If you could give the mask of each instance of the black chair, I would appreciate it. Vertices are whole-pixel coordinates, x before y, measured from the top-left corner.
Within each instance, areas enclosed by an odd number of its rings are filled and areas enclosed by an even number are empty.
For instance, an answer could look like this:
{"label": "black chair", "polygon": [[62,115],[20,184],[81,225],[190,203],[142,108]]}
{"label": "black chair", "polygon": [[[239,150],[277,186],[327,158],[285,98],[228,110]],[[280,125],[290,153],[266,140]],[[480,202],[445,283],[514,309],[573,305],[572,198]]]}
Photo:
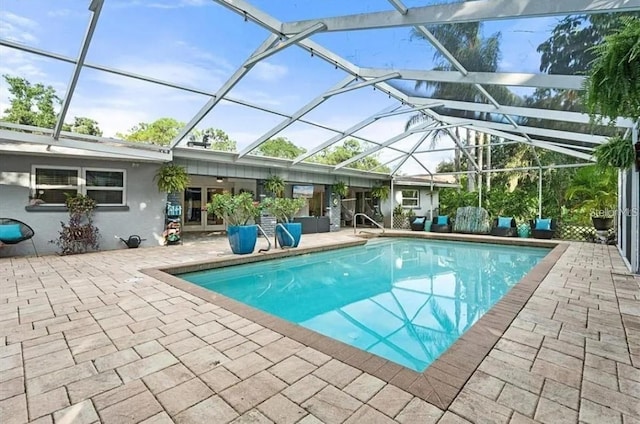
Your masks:
{"label": "black chair", "polygon": [[452,232],[452,224],[450,216],[446,216],[446,224],[441,224],[440,221],[440,216],[434,216],[434,218],[431,225],[431,232],[448,233]]}
{"label": "black chair", "polygon": [[426,219],[426,217],[424,216],[416,216],[412,218],[410,223],[410,227],[412,231],[424,231],[424,227]]}
{"label": "black chair", "polygon": [[506,237],[518,237],[517,228],[517,224],[515,218],[511,219],[509,227],[499,226],[499,218],[494,218],[493,223],[491,231],[491,235],[495,236]]}
{"label": "black chair", "polygon": [[556,219],[550,219],[550,224],[549,229],[545,229],[537,228],[538,218],[530,220],[531,234],[532,238],[543,239],[551,239],[555,233],[556,229]]}
{"label": "black chair", "polygon": [[35,233],[29,225],[17,220],[9,218],[0,218],[0,244],[13,245],[26,240],[31,240],[34,250],[36,256],[38,256],[33,237]]}

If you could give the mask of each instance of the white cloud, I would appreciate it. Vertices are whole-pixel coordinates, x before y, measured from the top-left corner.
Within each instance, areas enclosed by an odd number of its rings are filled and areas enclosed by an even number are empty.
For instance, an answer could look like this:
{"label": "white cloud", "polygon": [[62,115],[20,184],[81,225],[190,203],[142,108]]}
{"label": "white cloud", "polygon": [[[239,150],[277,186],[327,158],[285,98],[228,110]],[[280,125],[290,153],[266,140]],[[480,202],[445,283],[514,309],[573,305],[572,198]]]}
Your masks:
{"label": "white cloud", "polygon": [[37,22],[31,19],[6,11],[0,11],[0,37],[12,41],[23,43],[33,44],[37,43],[38,39],[35,34],[38,27]]}
{"label": "white cloud", "polygon": [[262,81],[273,82],[281,79],[288,74],[288,69],[286,66],[274,64],[267,62],[263,61],[257,63],[249,73],[249,77]]}

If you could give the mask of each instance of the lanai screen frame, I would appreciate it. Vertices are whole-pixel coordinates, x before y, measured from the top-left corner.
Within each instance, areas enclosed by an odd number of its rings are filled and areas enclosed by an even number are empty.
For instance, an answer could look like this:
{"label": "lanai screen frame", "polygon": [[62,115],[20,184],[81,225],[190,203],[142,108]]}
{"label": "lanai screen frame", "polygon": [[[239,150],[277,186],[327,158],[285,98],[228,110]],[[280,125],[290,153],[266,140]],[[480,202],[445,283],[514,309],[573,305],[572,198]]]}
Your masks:
{"label": "lanai screen frame", "polygon": [[[640,11],[640,0],[563,0],[474,0],[409,8],[400,0],[387,0],[395,10],[330,17],[293,22],[283,22],[255,7],[248,0],[211,0],[267,30],[270,34],[256,50],[216,92],[204,90],[128,72],[99,64],[87,63],[85,59],[105,0],[90,0],[91,17],[77,58],[68,57],[0,38],[0,45],[73,64],[73,70],[54,129],[44,131],[50,135],[52,146],[60,141],[62,126],[82,68],[89,68],[207,96],[211,98],[179,132],[167,148],[169,155],[209,112],[222,100],[282,116],[285,120],[236,153],[235,160],[241,163],[245,157],[274,135],[296,122],[300,122],[335,132],[334,136],[289,162],[292,168],[310,156],[343,140],[374,122],[397,114],[421,112],[433,121],[413,127],[383,142],[357,137],[373,146],[362,153],[333,167],[333,172],[339,175],[349,164],[387,148],[400,154],[385,164],[397,162],[388,174],[359,171],[364,175],[386,176],[392,180],[406,161],[412,157],[430,177],[435,175],[414,155],[447,149],[420,149],[433,130],[443,129],[448,132],[456,145],[471,162],[475,170],[460,173],[486,173],[511,171],[516,169],[481,169],[467,151],[476,146],[464,146],[451,131],[455,126],[503,138],[503,143],[523,143],[529,145],[536,159],[539,172],[547,168],[583,166],[593,163],[592,147],[605,142],[606,136],[521,126],[511,116],[515,116],[583,123],[591,122],[589,116],[582,113],[501,105],[488,93],[483,84],[565,89],[582,89],[583,76],[515,73],[494,73],[470,72],[429,32],[426,25],[490,20]],[[345,72],[346,76],[327,91],[320,94],[294,113],[282,113],[271,108],[228,96],[229,91],[260,61],[294,45],[303,49]],[[356,30],[389,27],[414,27],[455,67],[456,71],[435,71],[371,68],[360,67],[310,39],[311,35],[323,32]],[[343,130],[305,119],[304,115],[332,96],[364,87],[372,87],[398,101],[397,105],[386,108]],[[458,101],[410,96],[386,82],[394,78],[472,84],[487,103]],[[508,123],[502,123],[465,119],[439,114],[432,109],[439,106],[461,110],[502,114]],[[541,165],[535,148],[547,149],[585,161],[576,164],[548,166]],[[638,122],[621,118],[614,123],[618,128],[633,132],[634,143],[637,139]],[[413,134],[422,134],[417,143],[409,150],[393,145]],[[558,142],[538,140],[537,136],[556,138]],[[590,146],[576,146],[572,140],[578,140]],[[93,138],[93,141],[107,141],[113,144],[113,139]],[[11,125],[2,122],[3,127],[11,129]]]}

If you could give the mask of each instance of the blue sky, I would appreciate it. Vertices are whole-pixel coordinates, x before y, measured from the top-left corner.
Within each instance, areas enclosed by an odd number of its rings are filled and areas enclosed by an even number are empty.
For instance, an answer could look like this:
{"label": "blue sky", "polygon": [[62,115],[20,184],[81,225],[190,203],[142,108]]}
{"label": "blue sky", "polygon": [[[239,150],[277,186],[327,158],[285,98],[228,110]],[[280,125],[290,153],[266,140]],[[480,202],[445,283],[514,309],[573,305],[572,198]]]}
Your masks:
{"label": "blue sky", "polygon": [[[215,92],[268,35],[267,31],[208,0],[106,0],[86,61]],[[207,101],[206,97],[85,68],[81,74],[68,116],[88,116],[98,121],[106,136],[125,131],[139,122],[149,122],[167,115],[187,122]],[[294,45],[256,65],[228,95],[290,114],[341,80],[346,75]],[[75,58],[90,17],[87,0],[3,0],[0,6],[0,37]],[[433,48],[420,41],[410,39],[410,28],[398,28],[373,31],[319,34],[311,38],[359,66],[432,69]],[[548,36],[557,19],[528,19],[515,21],[487,22],[484,29],[486,35],[501,31],[503,56],[499,70],[515,72],[538,72],[539,57],[534,48]],[[342,130],[395,102],[368,87],[332,98],[307,115],[307,119]],[[305,19],[349,13],[392,10],[391,4],[384,0],[369,0],[346,2],[342,0],[302,1],[252,0],[254,5],[282,21]],[[224,130],[243,147],[283,120],[277,116],[224,102],[216,107],[200,124],[199,128],[216,127]],[[60,95],[64,95],[72,70],[72,65],[1,47],[0,73],[20,76],[55,87]],[[323,142],[335,133],[297,122],[280,134],[307,148]],[[358,134],[382,142],[402,131],[407,115],[380,121]],[[0,107],[4,110],[8,104],[7,84],[2,81],[0,87]],[[438,154],[429,160],[433,165],[449,154]],[[411,0],[404,2],[410,7],[430,2]],[[417,138],[410,138],[398,146],[411,146]],[[391,157],[391,152],[383,152],[383,158]]]}

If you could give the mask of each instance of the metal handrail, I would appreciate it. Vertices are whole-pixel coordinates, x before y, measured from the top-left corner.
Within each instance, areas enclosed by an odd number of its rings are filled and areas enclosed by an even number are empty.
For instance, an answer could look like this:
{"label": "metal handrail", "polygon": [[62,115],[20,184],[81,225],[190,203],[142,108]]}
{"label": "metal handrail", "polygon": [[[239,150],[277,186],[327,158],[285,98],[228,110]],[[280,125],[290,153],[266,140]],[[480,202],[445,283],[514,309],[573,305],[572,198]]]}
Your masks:
{"label": "metal handrail", "polygon": [[[284,232],[284,233],[288,235],[291,241],[291,245],[290,247],[294,247],[295,243],[295,239],[293,236],[282,223],[277,223],[274,229],[274,233],[278,233],[275,230],[279,227],[281,227]],[[276,247],[277,247],[277,236],[278,235],[274,234],[274,238]],[[288,247],[289,246],[279,246],[282,248]]]}
{"label": "metal handrail", "polygon": [[356,227],[357,220],[355,219],[359,216],[362,216],[368,220],[376,226],[382,230],[382,234],[386,233],[385,232],[385,228],[379,224],[374,220],[370,217],[364,213],[356,213],[353,217],[353,221],[354,235],[357,232]]}
{"label": "metal handrail", "polygon": [[268,251],[270,250],[272,245],[270,241],[268,236],[262,227],[258,224],[256,224],[256,225],[258,229],[262,234],[264,236],[268,243],[268,247],[265,249],[259,249],[259,253]]}

